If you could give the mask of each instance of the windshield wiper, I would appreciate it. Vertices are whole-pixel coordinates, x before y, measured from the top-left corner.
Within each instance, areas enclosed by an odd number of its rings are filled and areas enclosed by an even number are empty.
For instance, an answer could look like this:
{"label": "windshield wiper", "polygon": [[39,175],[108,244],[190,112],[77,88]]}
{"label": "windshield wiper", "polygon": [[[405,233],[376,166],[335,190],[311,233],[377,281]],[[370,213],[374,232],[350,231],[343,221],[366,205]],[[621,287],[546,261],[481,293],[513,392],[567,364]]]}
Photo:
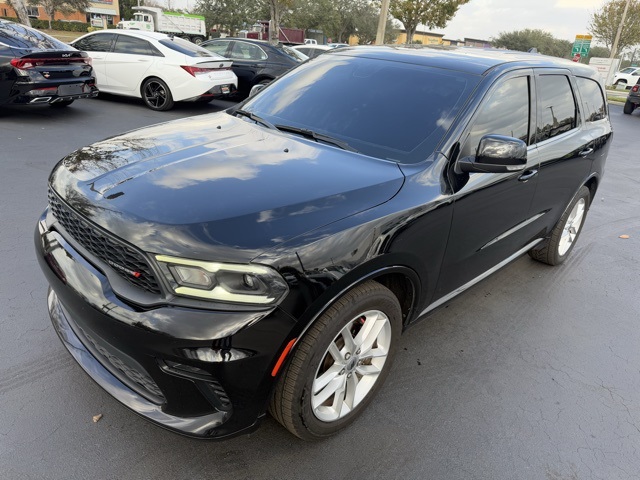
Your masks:
{"label": "windshield wiper", "polygon": [[247,117],[253,121],[262,125],[270,129],[277,130],[276,126],[266,120],[255,114],[242,109],[238,109],[233,113],[235,114]]}
{"label": "windshield wiper", "polygon": [[348,151],[358,153],[358,151],[347,143],[324,134],[318,133],[308,129],[305,129],[287,125],[281,125],[279,124],[274,126],[279,130],[293,133],[322,142],[327,143]]}

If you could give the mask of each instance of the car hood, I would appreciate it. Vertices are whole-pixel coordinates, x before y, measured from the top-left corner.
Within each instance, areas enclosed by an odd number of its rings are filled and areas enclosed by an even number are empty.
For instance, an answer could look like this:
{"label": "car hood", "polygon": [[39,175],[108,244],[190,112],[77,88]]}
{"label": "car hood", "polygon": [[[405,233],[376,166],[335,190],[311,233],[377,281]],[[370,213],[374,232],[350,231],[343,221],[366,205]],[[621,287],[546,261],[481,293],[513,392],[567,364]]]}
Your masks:
{"label": "car hood", "polygon": [[51,188],[70,206],[89,220],[146,251],[200,258],[222,257],[229,261],[248,261],[263,251],[298,235],[381,204],[393,197],[403,184],[404,177],[396,164],[345,151],[296,136],[273,131],[225,113],[217,113],[178,120],[123,134],[80,149],[63,159],[55,168],[50,177]]}

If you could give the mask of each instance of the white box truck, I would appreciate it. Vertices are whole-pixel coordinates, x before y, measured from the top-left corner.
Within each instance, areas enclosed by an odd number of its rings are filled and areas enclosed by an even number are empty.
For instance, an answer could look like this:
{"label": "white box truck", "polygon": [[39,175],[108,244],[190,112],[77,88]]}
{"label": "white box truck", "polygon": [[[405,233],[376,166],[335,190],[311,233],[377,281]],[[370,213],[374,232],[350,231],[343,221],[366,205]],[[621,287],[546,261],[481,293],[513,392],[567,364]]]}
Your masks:
{"label": "white box truck", "polygon": [[202,43],[207,37],[204,17],[199,15],[186,14],[175,12],[164,11],[160,8],[140,6],[141,7],[132,7],[135,11],[133,20],[121,21],[117,24],[117,28],[147,31],[154,31],[168,34],[172,34],[191,41],[196,44]]}

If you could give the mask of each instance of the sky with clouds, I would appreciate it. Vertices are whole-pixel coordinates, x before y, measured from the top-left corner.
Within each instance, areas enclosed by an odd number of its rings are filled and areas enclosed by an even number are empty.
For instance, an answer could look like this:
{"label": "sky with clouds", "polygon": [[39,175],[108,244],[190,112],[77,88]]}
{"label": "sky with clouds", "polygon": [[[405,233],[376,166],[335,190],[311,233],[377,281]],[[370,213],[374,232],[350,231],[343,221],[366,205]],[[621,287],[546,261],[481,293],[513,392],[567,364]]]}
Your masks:
{"label": "sky with clouds", "polygon": [[528,28],[533,29],[540,29],[548,31],[558,38],[574,41],[575,35],[588,33],[589,17],[604,4],[605,0],[470,0],[470,2],[460,7],[456,15],[445,28],[435,31],[445,34],[446,38],[459,39],[466,37],[482,39],[489,39],[497,36],[502,32],[506,32]]}

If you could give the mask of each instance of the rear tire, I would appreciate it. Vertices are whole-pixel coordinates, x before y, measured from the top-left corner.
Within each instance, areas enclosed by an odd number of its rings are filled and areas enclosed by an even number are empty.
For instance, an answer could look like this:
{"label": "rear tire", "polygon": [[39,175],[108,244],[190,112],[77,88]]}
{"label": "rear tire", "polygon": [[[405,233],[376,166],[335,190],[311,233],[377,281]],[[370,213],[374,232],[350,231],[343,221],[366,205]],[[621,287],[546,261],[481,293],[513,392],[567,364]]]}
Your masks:
{"label": "rear tire", "polygon": [[269,409],[272,416],[293,434],[304,440],[316,440],[333,435],[353,422],[367,406],[380,388],[388,374],[401,332],[402,314],[398,300],[390,290],[375,281],[368,281],[350,291],[332,305],[312,326],[302,338],[276,385]]}
{"label": "rear tire", "polygon": [[565,210],[562,216],[552,231],[550,237],[533,249],[528,252],[532,259],[554,266],[561,264],[567,258],[574,247],[583,226],[589,208],[591,196],[590,191],[586,186],[582,186]]}
{"label": "rear tire", "polygon": [[623,112],[625,114],[630,114],[635,110],[636,106],[636,105],[628,100],[624,103]]}
{"label": "rear tire", "polygon": [[166,83],[157,78],[149,78],[144,83],[141,89],[142,98],[146,106],[151,109],[157,111],[165,111],[171,109],[174,104],[173,98],[170,90]]}
{"label": "rear tire", "polygon": [[192,43],[193,43],[196,45],[200,45],[204,42],[204,38],[199,36],[195,36],[191,38]]}

